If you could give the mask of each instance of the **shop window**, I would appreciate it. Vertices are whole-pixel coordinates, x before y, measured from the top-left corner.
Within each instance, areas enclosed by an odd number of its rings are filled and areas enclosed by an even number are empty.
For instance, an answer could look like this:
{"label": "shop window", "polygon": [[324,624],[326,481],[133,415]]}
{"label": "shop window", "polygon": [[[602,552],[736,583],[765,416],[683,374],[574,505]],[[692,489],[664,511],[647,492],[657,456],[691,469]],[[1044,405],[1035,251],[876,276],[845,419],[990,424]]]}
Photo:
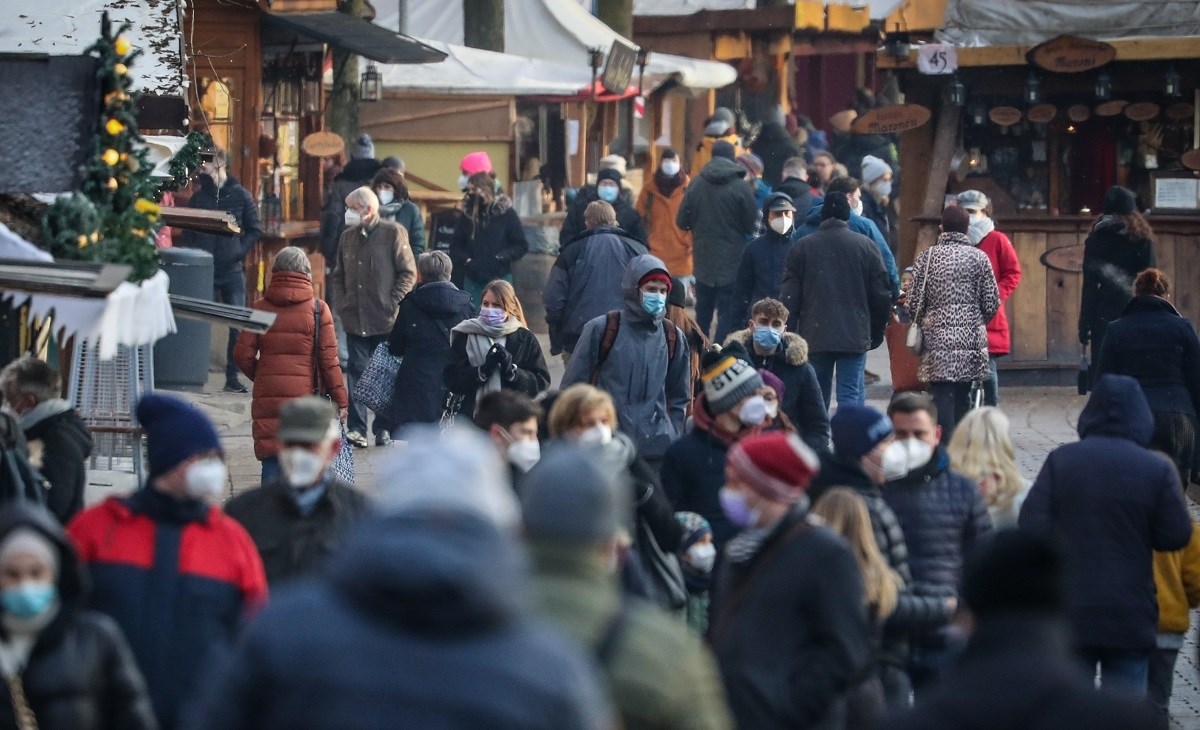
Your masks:
{"label": "shop window", "polygon": [[201,103],[203,126],[207,128],[215,144],[222,149],[231,151],[235,150],[233,133],[234,99],[230,92],[231,79],[201,78],[200,85],[202,90]]}
{"label": "shop window", "polygon": [[267,57],[263,71],[263,102],[258,153],[258,172],[262,194],[263,219],[269,232],[278,232],[279,223],[306,220],[305,175],[302,167],[300,144],[304,136],[320,128],[322,101],[319,80],[321,55],[317,53],[293,53]]}

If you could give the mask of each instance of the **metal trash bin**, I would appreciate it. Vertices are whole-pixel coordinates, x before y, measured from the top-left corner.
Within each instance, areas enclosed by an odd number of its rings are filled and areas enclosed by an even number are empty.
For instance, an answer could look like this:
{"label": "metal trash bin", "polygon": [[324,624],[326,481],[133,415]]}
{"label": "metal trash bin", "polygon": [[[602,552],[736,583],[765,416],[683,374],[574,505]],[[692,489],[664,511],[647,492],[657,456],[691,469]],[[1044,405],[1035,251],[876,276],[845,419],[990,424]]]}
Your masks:
{"label": "metal trash bin", "polygon": [[[201,390],[207,384],[211,330],[211,324],[176,317],[177,332],[158,341],[154,346],[154,376],[157,387],[180,390]],[[202,250],[187,248],[168,248],[161,251],[162,268],[170,278],[169,293],[213,301],[214,259],[211,254]]]}

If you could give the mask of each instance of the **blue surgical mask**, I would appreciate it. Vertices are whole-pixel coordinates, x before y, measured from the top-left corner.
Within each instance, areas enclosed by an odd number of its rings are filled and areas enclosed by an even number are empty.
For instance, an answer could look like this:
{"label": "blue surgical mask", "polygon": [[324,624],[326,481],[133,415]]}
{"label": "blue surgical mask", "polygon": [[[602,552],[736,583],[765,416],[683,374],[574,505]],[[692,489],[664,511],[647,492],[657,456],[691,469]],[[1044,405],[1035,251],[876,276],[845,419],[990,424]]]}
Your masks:
{"label": "blue surgical mask", "polygon": [[642,309],[654,317],[659,317],[663,315],[666,309],[667,295],[660,293],[642,292]]}
{"label": "blue surgical mask", "polygon": [[780,345],[782,338],[782,331],[773,328],[768,326],[755,326],[753,334],[753,339],[754,343],[765,350],[772,350],[776,348]]}
{"label": "blue surgical mask", "polygon": [[493,327],[498,326],[504,322],[508,316],[506,311],[500,308],[490,307],[481,307],[480,314],[480,319],[483,323]]}
{"label": "blue surgical mask", "polygon": [[5,613],[19,619],[31,619],[43,615],[56,601],[58,594],[56,585],[52,583],[45,583],[33,581],[25,581],[12,588],[0,590],[0,605]]}
{"label": "blue surgical mask", "polygon": [[597,192],[600,199],[611,204],[616,201],[619,195],[619,188],[615,186],[605,185],[597,187]]}

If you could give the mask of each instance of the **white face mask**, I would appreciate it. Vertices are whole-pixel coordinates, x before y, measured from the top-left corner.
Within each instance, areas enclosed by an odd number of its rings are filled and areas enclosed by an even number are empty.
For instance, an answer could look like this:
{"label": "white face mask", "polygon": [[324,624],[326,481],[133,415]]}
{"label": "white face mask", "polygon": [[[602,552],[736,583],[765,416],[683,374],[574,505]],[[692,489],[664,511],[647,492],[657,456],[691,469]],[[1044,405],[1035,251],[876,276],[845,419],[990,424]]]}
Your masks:
{"label": "white face mask", "polygon": [[858,202],[853,205],[851,209],[854,214],[860,216],[863,214],[864,206],[861,198]]}
{"label": "white face mask", "polygon": [[679,173],[680,169],[680,163],[675,157],[670,159],[664,159],[661,164],[661,170],[665,175],[673,177]]}
{"label": "white face mask", "polygon": [[973,212],[969,214],[969,222],[972,224],[978,223],[984,220],[987,216],[982,212]]}
{"label": "white face mask", "polygon": [[517,441],[510,444],[507,453],[507,460],[522,472],[528,472],[540,459],[540,443],[536,440],[530,441]]}
{"label": "white face mask", "polygon": [[458,179],[458,186],[461,190],[465,190],[467,186],[468,180],[468,176],[465,174],[461,174]]}
{"label": "white face mask", "polygon": [[597,424],[579,434],[578,443],[585,445],[604,445],[609,443],[613,437],[612,429],[606,424]]}
{"label": "white face mask", "polygon": [[394,192],[391,190],[382,190],[378,192],[378,197],[381,205],[387,205],[393,202],[394,198]]}
{"label": "white face mask", "polygon": [[908,472],[912,472],[925,466],[931,459],[935,449],[927,443],[917,438],[909,438],[899,442],[904,445],[907,455],[907,460]]}
{"label": "white face mask", "polygon": [[213,457],[193,463],[187,470],[185,480],[187,494],[193,498],[206,501],[216,501],[225,491],[227,480],[227,469],[225,463],[219,458]]}
{"label": "white face mask", "polygon": [[350,227],[358,225],[362,222],[362,217],[358,212],[352,209],[347,209],[344,216],[345,224]]}
{"label": "white face mask", "polygon": [[793,220],[791,216],[785,216],[772,219],[769,222],[771,229],[780,235],[784,235],[792,228]]}
{"label": "white face mask", "polygon": [[777,417],[779,410],[779,405],[777,401],[767,401],[765,404],[767,418],[772,420]]}
{"label": "white face mask", "polygon": [[701,572],[706,573],[710,572],[715,564],[716,552],[715,546],[711,543],[705,544],[696,544],[690,547],[686,554],[687,561],[692,567]]}
{"label": "white face mask", "polygon": [[314,485],[323,475],[325,471],[325,458],[307,449],[298,447],[284,448],[279,455],[280,466],[288,483],[292,488],[301,489]]}
{"label": "white face mask", "polygon": [[747,426],[759,426],[767,419],[767,406],[764,397],[760,395],[756,395],[747,399],[738,410],[738,416],[740,421]]}
{"label": "white face mask", "polygon": [[881,457],[881,468],[883,480],[887,482],[902,478],[910,472],[908,451],[903,442],[894,441],[886,447]]}
{"label": "white face mask", "polygon": [[877,182],[873,187],[877,194],[883,197],[890,197],[893,189],[893,183],[890,181]]}

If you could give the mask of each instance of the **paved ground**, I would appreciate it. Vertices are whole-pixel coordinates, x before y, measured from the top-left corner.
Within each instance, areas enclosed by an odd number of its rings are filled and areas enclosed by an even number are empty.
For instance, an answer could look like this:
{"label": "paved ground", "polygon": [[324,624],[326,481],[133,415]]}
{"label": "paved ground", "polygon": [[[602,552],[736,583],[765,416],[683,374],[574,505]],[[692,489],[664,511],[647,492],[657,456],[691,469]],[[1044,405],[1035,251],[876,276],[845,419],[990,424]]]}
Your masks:
{"label": "paved ground", "polygon": [[[1076,439],[1075,424],[1084,400],[1076,395],[1073,388],[1004,388],[1001,395],[1002,406],[1012,421],[1014,442],[1021,470],[1030,480],[1035,477],[1046,454],[1056,446]],[[231,488],[235,493],[256,485],[260,475],[259,466],[254,457],[250,431],[249,396],[222,393],[223,375],[214,372],[204,392],[183,394],[208,413],[219,426],[228,454]],[[1173,707],[1173,728],[1193,730],[1200,728],[1200,685],[1197,668],[1197,617],[1194,612],[1189,641],[1178,662]],[[358,485],[368,490],[375,488],[382,461],[387,458],[388,449],[373,448],[355,452],[355,463]],[[868,369],[883,376],[883,381],[868,388],[871,404],[883,410],[890,395],[890,381],[885,348],[870,355]],[[562,373],[561,359],[554,358],[549,360],[553,383],[558,383]],[[1193,512],[1200,518],[1196,503],[1192,503]],[[543,346],[548,353],[548,344],[543,336]]]}

